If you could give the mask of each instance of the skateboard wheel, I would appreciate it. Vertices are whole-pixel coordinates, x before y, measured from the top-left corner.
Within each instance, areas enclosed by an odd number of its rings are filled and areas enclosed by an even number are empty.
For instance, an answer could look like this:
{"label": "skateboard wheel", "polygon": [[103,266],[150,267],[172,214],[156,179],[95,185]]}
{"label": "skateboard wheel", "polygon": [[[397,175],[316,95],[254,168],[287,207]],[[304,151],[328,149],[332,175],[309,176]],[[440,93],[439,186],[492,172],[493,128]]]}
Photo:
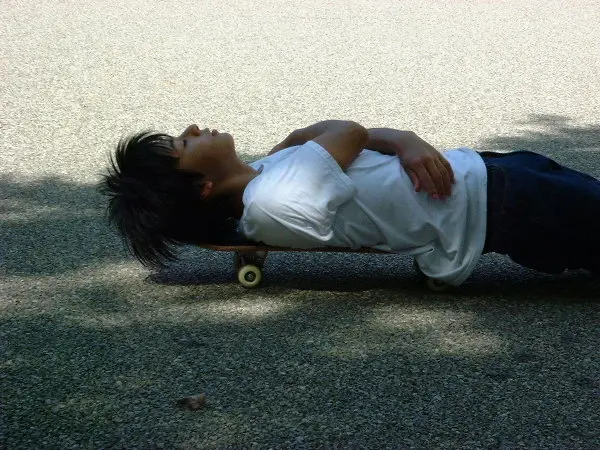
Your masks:
{"label": "skateboard wheel", "polygon": [[427,279],[427,284],[430,289],[435,292],[441,292],[445,291],[450,288],[450,285],[442,281],[431,278]]}
{"label": "skateboard wheel", "polygon": [[244,265],[238,272],[238,280],[243,287],[249,288],[253,288],[259,285],[262,279],[262,273],[260,268],[254,265]]}

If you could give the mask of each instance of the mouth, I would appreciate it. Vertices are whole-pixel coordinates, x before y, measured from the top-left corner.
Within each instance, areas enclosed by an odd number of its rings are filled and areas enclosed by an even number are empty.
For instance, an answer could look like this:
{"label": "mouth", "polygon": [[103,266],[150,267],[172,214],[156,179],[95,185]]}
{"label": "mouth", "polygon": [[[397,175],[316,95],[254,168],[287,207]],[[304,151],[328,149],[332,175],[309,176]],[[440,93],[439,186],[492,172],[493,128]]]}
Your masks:
{"label": "mouth", "polygon": [[199,134],[199,136],[203,136],[210,135],[214,137],[219,135],[220,133],[217,131],[219,130],[206,128],[202,130],[201,130]]}

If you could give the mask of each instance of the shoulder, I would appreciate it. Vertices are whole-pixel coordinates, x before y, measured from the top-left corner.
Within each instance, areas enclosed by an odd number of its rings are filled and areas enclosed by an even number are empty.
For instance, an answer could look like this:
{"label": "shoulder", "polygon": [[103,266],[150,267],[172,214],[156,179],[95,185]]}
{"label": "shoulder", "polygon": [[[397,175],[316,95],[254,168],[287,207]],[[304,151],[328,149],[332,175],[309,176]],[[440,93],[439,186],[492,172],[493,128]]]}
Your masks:
{"label": "shoulder", "polygon": [[[302,145],[286,149],[256,162],[254,167],[258,169],[262,166],[262,172],[249,184],[244,193],[244,204],[248,205],[251,200],[261,199],[266,202],[272,203],[274,199],[281,199],[283,195],[288,200],[292,197],[316,195],[325,190],[333,189],[334,191],[355,189],[353,182],[332,157],[324,148],[314,141],[309,141]],[[310,197],[306,200],[311,201]]]}
{"label": "shoulder", "polygon": [[328,159],[328,153],[317,144],[309,142],[298,148],[292,155],[276,164],[265,166],[264,171],[251,181],[246,188],[243,195],[244,212],[240,221],[241,231],[249,238],[275,245],[301,245],[327,241],[331,236],[332,225],[339,207],[356,195],[356,186],[333,159]]}

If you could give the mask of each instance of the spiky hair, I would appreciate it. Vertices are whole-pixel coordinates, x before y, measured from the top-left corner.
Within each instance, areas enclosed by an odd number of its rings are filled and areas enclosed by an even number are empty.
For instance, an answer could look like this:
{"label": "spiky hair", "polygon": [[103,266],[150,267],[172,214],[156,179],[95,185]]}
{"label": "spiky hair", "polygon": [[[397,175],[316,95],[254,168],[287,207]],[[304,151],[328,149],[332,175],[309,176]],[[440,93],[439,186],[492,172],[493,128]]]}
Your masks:
{"label": "spiky hair", "polygon": [[100,191],[109,197],[107,212],[109,221],[117,228],[131,252],[146,266],[163,266],[165,262],[175,258],[174,247],[179,244],[190,242],[212,241],[228,224],[223,205],[213,202],[205,202],[199,194],[205,179],[203,174],[177,169],[177,158],[173,156],[173,137],[164,134],[145,131],[120,140],[115,153],[110,159],[110,165],[100,184]]}

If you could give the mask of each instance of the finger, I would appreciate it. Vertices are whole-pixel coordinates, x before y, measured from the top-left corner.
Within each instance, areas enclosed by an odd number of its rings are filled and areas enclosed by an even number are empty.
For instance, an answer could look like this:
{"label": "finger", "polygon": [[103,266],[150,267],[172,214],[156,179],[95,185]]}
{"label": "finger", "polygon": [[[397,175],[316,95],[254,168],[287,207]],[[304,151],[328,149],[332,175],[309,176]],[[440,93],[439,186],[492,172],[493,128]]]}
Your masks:
{"label": "finger", "polygon": [[431,176],[435,184],[437,191],[440,196],[445,197],[449,196],[451,192],[451,188],[450,177],[445,167],[442,162],[439,158],[436,158],[428,162],[428,169]]}
{"label": "finger", "polygon": [[[439,194],[439,190],[437,189],[436,184],[430,174],[430,170],[426,165],[422,165],[414,170],[420,182],[422,189],[430,195],[435,196]],[[436,168],[433,172],[435,173],[437,170]],[[432,166],[435,167],[435,165]]]}
{"label": "finger", "polygon": [[406,171],[410,178],[414,186],[416,192],[419,192],[421,187],[420,184],[419,180],[416,174],[413,170],[409,169],[406,170]]}
{"label": "finger", "polygon": [[440,194],[445,197],[451,194],[452,185],[451,180],[451,176],[446,166],[441,159],[435,161],[441,177],[440,181],[441,185],[441,189]]}
{"label": "finger", "polygon": [[[455,183],[454,173],[452,168],[448,160],[444,157],[443,153],[436,150],[432,148],[435,153],[434,158],[438,167],[439,172],[444,175],[444,192],[448,195],[450,194],[451,188],[447,183],[451,184]],[[448,182],[445,181],[448,180]]]}
{"label": "finger", "polygon": [[[429,159],[424,161],[423,168],[427,176],[427,191],[431,193],[432,195],[436,194],[441,196],[443,193],[443,185],[442,176],[436,163],[434,159]],[[422,182],[423,180],[423,176],[421,176]]]}
{"label": "finger", "polygon": [[269,151],[268,155],[271,155],[279,151],[283,148],[282,143],[280,143],[275,146]]}

